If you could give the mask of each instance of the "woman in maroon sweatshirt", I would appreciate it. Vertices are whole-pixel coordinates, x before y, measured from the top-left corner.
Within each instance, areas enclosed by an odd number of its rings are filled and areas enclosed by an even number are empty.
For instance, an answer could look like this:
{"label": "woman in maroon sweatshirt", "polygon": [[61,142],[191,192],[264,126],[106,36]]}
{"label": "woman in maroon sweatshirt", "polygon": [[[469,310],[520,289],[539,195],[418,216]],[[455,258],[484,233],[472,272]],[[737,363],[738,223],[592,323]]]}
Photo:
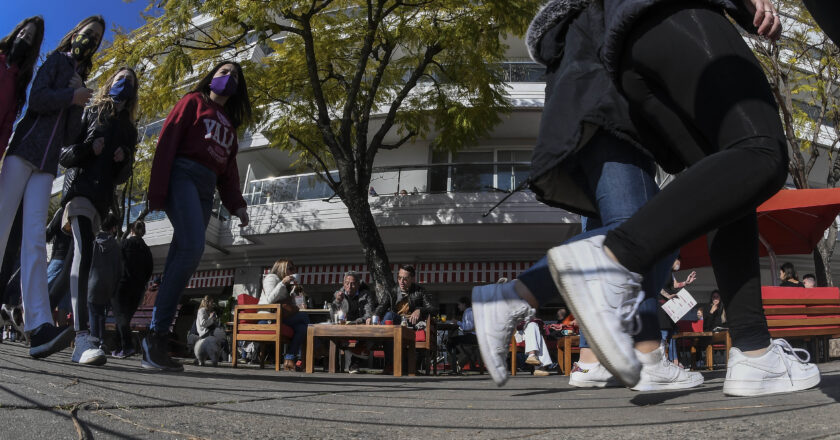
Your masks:
{"label": "woman in maroon sweatshirt", "polygon": [[32,78],[35,64],[38,58],[44,33],[44,21],[39,15],[25,19],[16,26],[13,31],[0,41],[0,98],[0,152],[0,158],[4,153],[12,132],[13,124],[26,102],[26,91]]}
{"label": "woman in maroon sweatshirt", "polygon": [[167,347],[168,335],[181,294],[199,263],[204,250],[205,235],[210,216],[215,189],[218,188],[223,205],[240,219],[240,226],[246,226],[249,221],[245,202],[240,191],[236,155],[238,150],[237,129],[251,118],[251,106],[241,66],[234,62],[221,62],[203,77],[194,90],[183,97],[168,115],[160,134],[151,172],[149,191],[149,207],[151,211],[164,210],[173,226],[174,232],[164,269],[163,280],[155,302],[150,332],[142,341],[143,360],[142,367],[162,371],[183,371],[182,365],[169,357]]}

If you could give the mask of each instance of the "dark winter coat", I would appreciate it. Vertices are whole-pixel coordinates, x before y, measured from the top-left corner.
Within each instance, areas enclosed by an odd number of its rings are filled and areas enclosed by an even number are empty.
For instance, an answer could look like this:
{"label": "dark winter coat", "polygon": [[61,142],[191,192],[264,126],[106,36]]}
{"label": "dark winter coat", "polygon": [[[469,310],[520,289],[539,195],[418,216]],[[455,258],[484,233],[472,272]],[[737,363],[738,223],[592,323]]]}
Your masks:
{"label": "dark winter coat", "polygon": [[46,228],[46,242],[52,242],[51,259],[65,260],[70,247],[72,246],[72,236],[63,232],[61,229],[61,223],[64,209],[60,208],[55,214]]}
{"label": "dark winter coat", "polygon": [[603,26],[604,18],[600,3],[587,0],[552,1],[540,11],[529,27],[526,39],[529,51],[534,60],[547,66],[545,103],[537,141],[532,157],[531,186],[538,198],[544,203],[587,216],[597,216],[595,204],[575,179],[571,177],[569,164],[574,163],[575,155],[599,130],[603,130],[626,144],[648,152],[651,146],[647,143],[644,147],[637,141],[640,137],[632,120],[627,102],[617,89],[598,55],[602,49],[604,30]]}
{"label": "dark winter coat", "polygon": [[100,231],[97,235],[94,243],[93,254],[89,276],[88,287],[88,302],[95,304],[108,304],[117,291],[122,271],[121,250],[118,242],[113,236],[105,232]]}
{"label": "dark winter coat", "polygon": [[76,139],[81,129],[81,119],[83,108],[72,104],[74,89],[67,86],[75,73],[75,63],[66,53],[52,52],[39,69],[33,81],[25,115],[18,124],[12,137],[7,154],[15,155],[31,163],[43,172],[57,174],[59,154],[62,146]]}
{"label": "dark winter coat", "polygon": [[352,297],[345,294],[343,301],[345,305],[334,300],[331,309],[336,311],[340,308],[345,309],[345,317],[346,321],[358,324],[365,323],[366,320],[372,317],[377,306],[375,294],[371,292],[365,283],[362,283],[359,288],[357,294]]}
{"label": "dark winter coat", "polygon": [[[92,202],[101,217],[105,217],[114,199],[114,187],[127,181],[131,174],[137,141],[137,131],[127,111],[122,111],[112,117],[100,117],[98,108],[89,107],[83,112],[82,125],[85,130],[70,144],[61,149],[60,164],[67,169],[65,176],[65,189],[62,201],[62,206],[76,197],[84,197]],[[105,139],[105,144],[101,154],[95,155],[92,147],[94,140],[101,137]],[[124,160],[115,163],[113,157],[117,148],[123,148]]]}
{"label": "dark winter coat", "polygon": [[121,248],[123,266],[122,273],[120,280],[120,291],[129,291],[142,292],[152,275],[154,262],[152,254],[149,247],[141,237],[136,236],[132,236],[123,241]]}
{"label": "dark winter coat", "polygon": [[[424,288],[414,282],[409,289],[408,296],[409,313],[420,308],[420,320],[425,320],[430,314],[434,313],[434,307],[431,302],[431,296],[426,292]],[[383,317],[388,311],[396,312],[395,308],[399,301],[401,293],[398,287],[395,292],[384,296],[375,312],[376,316]]]}
{"label": "dark winter coat", "polygon": [[[675,3],[671,0],[603,0],[605,21],[605,34],[603,58],[609,71],[613,73],[617,71],[626,36],[633,28],[639,19],[653,7],[668,3]],[[714,8],[718,8],[723,12],[727,13],[747,32],[754,33],[758,30],[752,25],[753,15],[749,13],[742,0],[697,0],[690,2],[681,0],[682,4],[708,6]]]}

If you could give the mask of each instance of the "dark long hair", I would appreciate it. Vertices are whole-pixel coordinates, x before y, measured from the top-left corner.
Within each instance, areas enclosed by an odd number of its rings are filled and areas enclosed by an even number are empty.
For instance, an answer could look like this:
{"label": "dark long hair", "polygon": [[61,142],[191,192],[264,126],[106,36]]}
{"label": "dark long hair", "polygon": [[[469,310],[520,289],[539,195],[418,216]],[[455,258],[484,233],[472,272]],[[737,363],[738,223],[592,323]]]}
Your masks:
{"label": "dark long hair", "polygon": [[99,47],[106,31],[106,26],[105,19],[100,15],[94,15],[96,16],[91,16],[81,21],[61,39],[55,51],[64,52],[69,52],[72,47],[72,38],[86,26],[92,23],[99,23],[102,27],[103,33],[97,44],[96,48],[89,59],[79,61],[82,70],[79,73],[83,80],[86,80],[92,68],[92,59]]}
{"label": "dark long hair", "polygon": [[780,270],[783,272],[782,281],[786,281],[791,279],[798,280],[796,272],[793,264],[789,262],[785,262],[785,263],[781,265]]}
{"label": "dark long hair", "polygon": [[19,68],[15,83],[15,97],[17,101],[17,110],[19,113],[26,103],[26,90],[32,78],[35,64],[38,58],[44,34],[44,19],[40,16],[33,16],[23,20],[14,28],[12,32],[5,37],[0,42],[0,53],[8,55],[17,36],[24,27],[31,23],[35,25],[36,32],[29,50]]}
{"label": "dark long hair", "polygon": [[237,83],[237,89],[235,94],[229,97],[224,106],[225,114],[231,121],[235,129],[239,129],[240,125],[249,123],[252,116],[252,109],[248,93],[247,86],[241,65],[233,61],[222,61],[212,68],[197,84],[191,92],[199,92],[205,100],[210,101],[210,84],[216,72],[223,66],[227,64],[234,65],[238,74]]}

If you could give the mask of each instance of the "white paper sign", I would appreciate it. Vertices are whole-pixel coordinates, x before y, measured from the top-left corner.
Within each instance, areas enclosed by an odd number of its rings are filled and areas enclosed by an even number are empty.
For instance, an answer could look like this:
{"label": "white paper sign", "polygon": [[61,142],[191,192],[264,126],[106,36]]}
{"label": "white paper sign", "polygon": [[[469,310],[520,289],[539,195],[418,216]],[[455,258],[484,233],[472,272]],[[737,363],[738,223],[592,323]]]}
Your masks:
{"label": "white paper sign", "polygon": [[687,290],[683,288],[672,298],[663,304],[662,308],[669,316],[673,322],[677,322],[697,304],[697,302]]}

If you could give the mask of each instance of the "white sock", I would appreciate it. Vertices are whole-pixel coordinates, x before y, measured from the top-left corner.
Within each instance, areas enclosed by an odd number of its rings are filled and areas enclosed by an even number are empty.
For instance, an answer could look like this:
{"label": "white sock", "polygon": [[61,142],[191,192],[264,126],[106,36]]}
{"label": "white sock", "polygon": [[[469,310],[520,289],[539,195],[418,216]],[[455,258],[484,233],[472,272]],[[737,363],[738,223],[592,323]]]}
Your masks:
{"label": "white sock", "polygon": [[588,363],[579,361],[577,363],[580,368],[585,369],[590,369],[596,367],[601,363],[599,362]]}
{"label": "white sock", "polygon": [[758,354],[748,354],[747,352],[742,350],[742,354],[743,354],[747,357],[753,358],[757,358],[761,357],[765,355],[769,352],[772,347],[772,343],[766,347],[766,351],[764,353]]}

